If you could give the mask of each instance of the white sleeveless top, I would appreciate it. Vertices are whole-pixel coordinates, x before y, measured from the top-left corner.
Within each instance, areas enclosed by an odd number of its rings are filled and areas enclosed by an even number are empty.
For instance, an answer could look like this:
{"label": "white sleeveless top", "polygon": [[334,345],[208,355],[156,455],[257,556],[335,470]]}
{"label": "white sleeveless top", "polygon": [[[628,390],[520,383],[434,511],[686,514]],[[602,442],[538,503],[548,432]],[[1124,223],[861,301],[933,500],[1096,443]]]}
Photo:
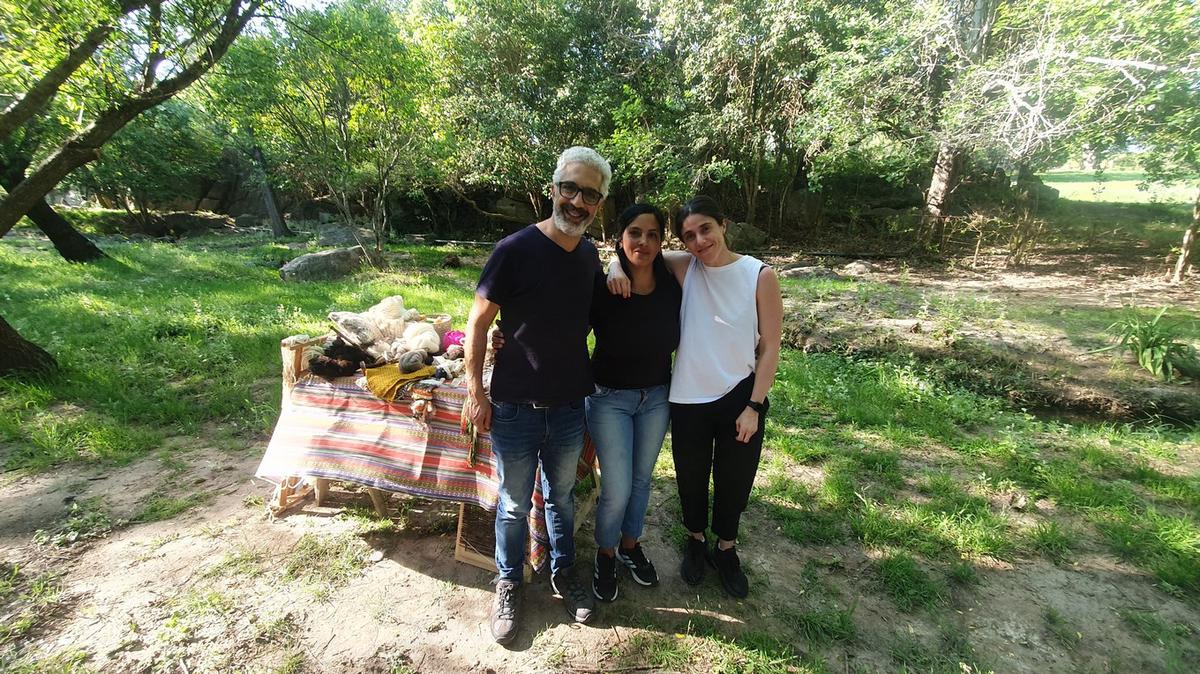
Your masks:
{"label": "white sleeveless top", "polygon": [[756,351],[759,338],[756,293],[759,273],[763,266],[762,262],[750,256],[744,255],[731,264],[719,267],[709,267],[694,258],[690,262],[683,285],[680,315],[681,337],[676,353],[669,397],[671,403],[694,404],[712,402],[722,397],[754,371]]}

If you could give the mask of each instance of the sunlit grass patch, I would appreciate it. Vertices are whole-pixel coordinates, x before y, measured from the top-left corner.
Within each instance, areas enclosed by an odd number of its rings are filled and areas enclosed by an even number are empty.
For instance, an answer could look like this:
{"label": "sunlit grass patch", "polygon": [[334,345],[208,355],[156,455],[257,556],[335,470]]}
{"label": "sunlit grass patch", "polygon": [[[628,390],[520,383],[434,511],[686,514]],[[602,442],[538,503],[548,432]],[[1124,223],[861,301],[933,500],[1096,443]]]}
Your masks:
{"label": "sunlit grass patch", "polygon": [[687,668],[693,657],[693,646],[682,633],[677,635],[648,632],[639,632],[621,642],[612,652],[612,662],[618,668],[630,667],[649,668],[672,671],[680,671]]}
{"label": "sunlit grass patch", "polygon": [[[59,375],[24,383],[0,379],[0,440],[13,445],[2,458],[6,470],[20,468],[38,471],[69,462],[123,463],[154,449],[166,435],[191,434],[213,420],[241,435],[255,437],[268,433],[279,410],[279,386],[263,387],[262,382],[279,378],[279,339],[295,333],[322,334],[328,330],[326,315],[332,310],[363,310],[388,295],[403,294],[407,305],[431,313],[450,313],[461,327],[470,305],[476,268],[440,270],[440,250],[394,246],[413,260],[403,272],[368,270],[342,280],[299,284],[280,281],[276,270],[260,264],[264,255],[276,261],[289,254],[263,236],[206,236],[177,244],[113,244],[106,247],[111,259],[88,265],[66,265],[51,251],[30,251],[0,244],[0,276],[5,277],[5,318],[24,336],[50,351],[63,367]],[[59,414],[64,402],[75,407],[70,414]]]}
{"label": "sunlit grass patch", "polygon": [[355,535],[347,533],[330,536],[321,536],[307,532],[297,542],[285,560],[283,572],[284,579],[300,581],[312,587],[319,596],[326,596],[329,591],[356,576],[365,567],[370,549],[368,545]]}
{"label": "sunlit grass patch", "polygon": [[1067,561],[1075,544],[1073,534],[1057,522],[1052,520],[1038,521],[1028,535],[1030,547],[1047,559],[1057,564],[1061,564]]}
{"label": "sunlit grass patch", "polygon": [[945,588],[920,567],[915,559],[906,553],[900,552],[886,555],[875,563],[876,577],[881,588],[902,611],[912,611],[916,609],[933,607],[941,603],[945,598]]}
{"label": "sunlit grass patch", "polygon": [[1169,587],[1195,594],[1200,594],[1200,527],[1193,518],[1167,515],[1150,508],[1143,511],[1117,510],[1096,513],[1093,518],[1114,551],[1126,559],[1148,570]]}

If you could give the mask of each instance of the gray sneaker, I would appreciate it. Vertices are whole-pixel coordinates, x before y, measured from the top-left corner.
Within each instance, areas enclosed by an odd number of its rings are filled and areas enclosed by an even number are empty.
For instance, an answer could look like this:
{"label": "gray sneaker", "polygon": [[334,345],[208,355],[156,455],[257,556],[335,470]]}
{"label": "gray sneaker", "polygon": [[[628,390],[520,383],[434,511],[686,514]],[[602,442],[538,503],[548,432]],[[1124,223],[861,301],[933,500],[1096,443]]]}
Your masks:
{"label": "gray sneaker", "polygon": [[555,594],[561,597],[567,612],[576,623],[586,623],[593,617],[595,606],[595,600],[590,591],[578,580],[574,567],[568,567],[553,575],[551,581],[551,585]]}
{"label": "gray sneaker", "polygon": [[521,599],[519,583],[502,579],[497,581],[495,594],[490,617],[491,633],[496,642],[502,644],[509,644],[517,634]]}

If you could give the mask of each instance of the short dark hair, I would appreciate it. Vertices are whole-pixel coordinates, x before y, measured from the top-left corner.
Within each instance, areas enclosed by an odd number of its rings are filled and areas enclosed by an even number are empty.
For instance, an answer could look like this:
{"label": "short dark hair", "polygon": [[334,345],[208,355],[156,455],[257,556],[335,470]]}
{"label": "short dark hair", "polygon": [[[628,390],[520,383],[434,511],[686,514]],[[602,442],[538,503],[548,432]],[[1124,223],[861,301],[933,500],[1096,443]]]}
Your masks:
{"label": "short dark hair", "polygon": [[706,196],[696,196],[681,207],[677,213],[672,226],[673,232],[677,238],[682,239],[682,223],[689,215],[698,214],[711,217],[719,224],[725,224],[726,217],[715,200]]}
{"label": "short dark hair", "polygon": [[[627,276],[632,277],[632,272],[620,241],[625,231],[633,221],[642,215],[650,214],[654,217],[661,241],[665,240],[666,226],[666,218],[664,213],[655,206],[645,203],[635,203],[627,208],[619,215],[618,222],[620,227],[616,246],[616,252],[620,265]],[[653,263],[653,272],[657,280],[673,279],[660,250]]]}

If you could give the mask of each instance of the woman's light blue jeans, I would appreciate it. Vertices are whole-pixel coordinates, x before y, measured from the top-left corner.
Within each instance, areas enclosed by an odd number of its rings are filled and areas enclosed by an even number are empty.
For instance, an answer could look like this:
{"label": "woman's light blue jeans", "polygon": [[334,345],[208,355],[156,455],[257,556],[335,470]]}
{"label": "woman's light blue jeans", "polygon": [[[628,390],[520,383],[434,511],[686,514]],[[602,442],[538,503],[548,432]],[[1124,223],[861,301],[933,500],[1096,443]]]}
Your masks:
{"label": "woman's light blue jeans", "polygon": [[617,546],[622,534],[636,539],[641,537],[648,504],[653,470],[669,424],[670,412],[667,385],[641,389],[614,389],[598,386],[596,392],[585,400],[588,431],[596,447],[601,473],[601,488],[596,516],[595,541],[599,548],[612,548]]}

